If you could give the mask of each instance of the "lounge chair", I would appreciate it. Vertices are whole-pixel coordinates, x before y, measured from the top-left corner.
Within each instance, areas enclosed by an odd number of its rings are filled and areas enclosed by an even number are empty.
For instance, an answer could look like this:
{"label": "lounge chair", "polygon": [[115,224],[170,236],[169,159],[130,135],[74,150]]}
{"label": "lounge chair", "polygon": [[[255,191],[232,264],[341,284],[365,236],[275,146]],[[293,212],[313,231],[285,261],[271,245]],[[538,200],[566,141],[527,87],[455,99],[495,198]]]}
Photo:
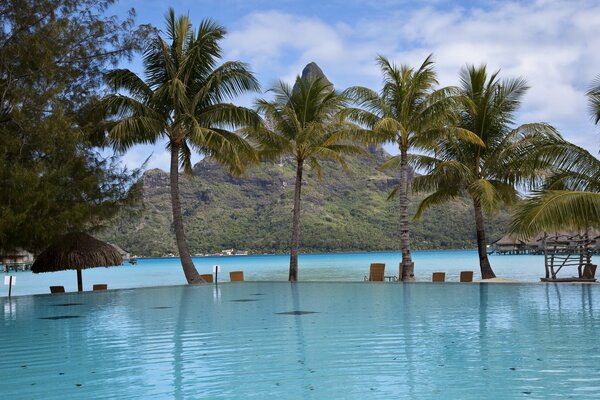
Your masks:
{"label": "lounge chair", "polygon": [[368,278],[368,281],[372,281],[383,282],[384,280],[385,264],[383,263],[372,263],[370,266],[370,270]]}
{"label": "lounge chair", "polygon": [[460,282],[472,282],[473,280],[473,271],[461,271],[460,274]]}
{"label": "lounge chair", "polygon": [[432,282],[445,282],[445,272],[433,272],[432,277]]}
{"label": "lounge chair", "polygon": [[243,271],[230,271],[230,280],[231,282],[240,281],[244,281],[244,275]]}
{"label": "lounge chair", "polygon": [[202,279],[207,283],[212,283],[214,282],[212,274],[201,274]]}
{"label": "lounge chair", "polygon": [[65,289],[64,286],[50,286],[50,291],[52,294],[59,293],[65,293]]}
{"label": "lounge chair", "polygon": [[93,291],[100,291],[107,290],[107,284],[94,284],[93,287]]}

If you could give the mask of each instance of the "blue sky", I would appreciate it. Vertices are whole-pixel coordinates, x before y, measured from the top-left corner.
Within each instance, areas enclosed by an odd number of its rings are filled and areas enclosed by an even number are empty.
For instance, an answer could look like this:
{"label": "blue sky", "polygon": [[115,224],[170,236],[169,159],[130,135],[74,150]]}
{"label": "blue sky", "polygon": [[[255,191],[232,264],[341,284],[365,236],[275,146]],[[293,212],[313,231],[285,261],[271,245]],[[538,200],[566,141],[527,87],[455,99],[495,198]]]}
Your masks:
{"label": "blue sky", "polygon": [[[339,90],[355,84],[380,89],[380,75],[374,60],[377,54],[382,54],[400,64],[418,66],[428,54],[433,53],[441,85],[454,85],[458,83],[458,74],[463,65],[486,63],[491,70],[501,69],[501,77],[524,77],[531,87],[524,99],[518,122],[547,122],[557,127],[567,139],[597,154],[600,142],[600,128],[592,124],[584,94],[594,77],[600,74],[600,2],[587,0],[554,1],[550,0],[526,1],[360,0],[202,0],[146,1],[122,0],[108,12],[124,15],[128,8],[136,8],[136,22],[162,27],[164,13],[172,6],[178,14],[189,13],[193,22],[210,17],[225,26],[229,32],[223,43],[225,61],[233,59],[248,62],[266,91],[278,78],[291,81],[309,61],[316,61]],[[168,168],[168,158],[163,143],[154,147],[138,146],[124,155],[124,162],[131,167],[138,167],[152,151],[148,167]],[[128,66],[139,73],[141,68],[139,58]],[[237,101],[244,105],[251,106],[252,96]]]}

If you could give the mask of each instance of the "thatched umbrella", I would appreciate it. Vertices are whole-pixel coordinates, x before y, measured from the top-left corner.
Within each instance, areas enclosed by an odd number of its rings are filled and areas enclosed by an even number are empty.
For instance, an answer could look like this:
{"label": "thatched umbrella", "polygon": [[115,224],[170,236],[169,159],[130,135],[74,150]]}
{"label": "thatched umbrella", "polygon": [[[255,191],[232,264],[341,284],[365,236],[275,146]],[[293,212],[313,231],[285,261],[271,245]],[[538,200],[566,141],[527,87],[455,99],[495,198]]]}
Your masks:
{"label": "thatched umbrella", "polygon": [[62,271],[72,269],[77,271],[78,291],[82,291],[83,289],[81,270],[88,268],[116,266],[122,264],[123,260],[122,256],[114,246],[94,238],[86,233],[70,233],[60,237],[37,257],[31,269],[34,273]]}

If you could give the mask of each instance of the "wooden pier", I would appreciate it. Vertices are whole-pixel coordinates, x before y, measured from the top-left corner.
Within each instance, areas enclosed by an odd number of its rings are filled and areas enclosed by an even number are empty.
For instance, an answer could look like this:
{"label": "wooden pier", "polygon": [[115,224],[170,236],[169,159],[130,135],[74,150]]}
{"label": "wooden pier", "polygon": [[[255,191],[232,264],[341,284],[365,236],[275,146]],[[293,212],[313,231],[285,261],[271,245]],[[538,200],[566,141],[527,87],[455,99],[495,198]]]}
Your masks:
{"label": "wooden pier", "polygon": [[[570,235],[566,234],[558,234],[551,236],[545,236],[543,241],[544,245],[545,272],[545,276],[540,280],[544,282],[595,282],[596,265],[592,263],[592,255],[596,249],[596,240],[587,233]],[[563,277],[558,277],[559,273],[569,270],[573,273],[576,267],[577,276]]]}

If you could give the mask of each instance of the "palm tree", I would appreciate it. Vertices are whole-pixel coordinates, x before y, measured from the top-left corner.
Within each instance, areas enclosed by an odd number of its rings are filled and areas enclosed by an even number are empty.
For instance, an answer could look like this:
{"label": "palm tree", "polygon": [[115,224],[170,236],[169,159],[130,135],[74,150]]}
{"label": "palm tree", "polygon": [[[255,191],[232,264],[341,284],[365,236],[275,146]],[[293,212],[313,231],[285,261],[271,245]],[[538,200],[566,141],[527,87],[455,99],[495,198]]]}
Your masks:
{"label": "palm tree", "polygon": [[[351,142],[352,127],[337,118],[346,103],[346,98],[335,90],[315,64],[309,64],[301,77],[297,77],[293,88],[281,81],[271,90],[275,96],[273,101],[262,99],[256,101],[258,112],[264,115],[267,122],[264,126],[251,131],[257,141],[263,157],[276,159],[286,155],[294,158],[296,165],[292,222],[289,281],[294,282],[298,280],[298,254],[300,243],[300,206],[304,167],[308,166],[321,178],[321,161],[329,159],[337,162],[346,167],[344,155],[361,153],[362,150]],[[310,66],[311,71],[317,70],[318,74],[306,73]]]}
{"label": "palm tree", "polygon": [[592,84],[592,86],[586,93],[589,98],[590,106],[590,111],[592,115],[595,124],[598,124],[600,121],[600,75],[596,77],[596,78]]}
{"label": "palm tree", "polygon": [[[513,129],[514,116],[528,87],[522,78],[499,81],[497,72],[488,77],[485,66],[477,67],[469,66],[460,73],[461,82],[462,102],[459,110],[460,126],[470,131],[481,139],[482,144],[451,139],[440,142],[435,157],[421,157],[418,161],[421,167],[429,168],[429,174],[415,178],[414,190],[432,192],[419,205],[415,218],[420,217],[427,208],[464,196],[471,197],[474,211],[478,253],[482,280],[495,277],[487,255],[484,221],[484,213],[491,214],[503,205],[512,205],[518,198],[517,187],[533,181],[546,165],[533,156],[533,150],[545,149],[562,140],[557,131],[549,125],[540,123],[526,124]],[[524,162],[529,158],[533,160],[528,163]]]}
{"label": "palm tree", "polygon": [[[554,173],[547,178],[541,190],[535,191],[524,200],[518,204],[512,217],[509,228],[511,233],[527,238],[544,231],[555,231],[566,229],[584,231],[590,228],[600,229],[600,161],[586,150],[565,141],[562,146],[542,155],[555,167]],[[600,77],[598,77],[586,94],[589,98],[591,115],[595,124],[600,123]]]}
{"label": "palm tree", "polygon": [[245,63],[228,61],[217,67],[222,51],[218,43],[225,35],[225,29],[210,20],[203,20],[195,32],[187,16],[175,17],[174,9],[170,9],[166,16],[167,34],[168,40],[163,39],[158,32],[150,39],[145,49],[143,61],[146,81],[128,69],[118,69],[107,73],[107,82],[115,93],[103,99],[108,114],[114,119],[109,130],[109,140],[117,151],[125,151],[137,144],[153,144],[164,138],[171,155],[170,168],[170,183],[173,221],[178,249],[184,273],[188,283],[202,282],[192,260],[186,243],[179,196],[179,167],[183,166],[184,172],[191,173],[191,152],[195,150],[205,156],[212,157],[225,165],[233,172],[240,173],[245,163],[252,155],[252,148],[242,137],[228,129],[258,122],[259,117],[251,110],[224,102],[242,93],[259,90],[259,84]]}
{"label": "palm tree", "polygon": [[[400,237],[402,254],[401,281],[414,281],[414,265],[411,255],[410,224],[408,212],[409,200],[409,150],[429,151],[433,148],[437,137],[448,134],[449,123],[453,108],[452,88],[435,89],[438,83],[433,66],[432,56],[430,54],[417,70],[405,65],[397,66],[381,55],[376,59],[383,75],[383,87],[380,93],[364,87],[352,87],[346,90],[346,95],[353,99],[357,107],[345,111],[349,118],[371,130],[371,141],[382,143],[395,143],[399,150],[399,155],[393,157],[382,166],[382,168],[400,167],[400,183],[390,196],[397,194],[399,198],[400,228]],[[454,132],[460,134],[460,129]]]}

